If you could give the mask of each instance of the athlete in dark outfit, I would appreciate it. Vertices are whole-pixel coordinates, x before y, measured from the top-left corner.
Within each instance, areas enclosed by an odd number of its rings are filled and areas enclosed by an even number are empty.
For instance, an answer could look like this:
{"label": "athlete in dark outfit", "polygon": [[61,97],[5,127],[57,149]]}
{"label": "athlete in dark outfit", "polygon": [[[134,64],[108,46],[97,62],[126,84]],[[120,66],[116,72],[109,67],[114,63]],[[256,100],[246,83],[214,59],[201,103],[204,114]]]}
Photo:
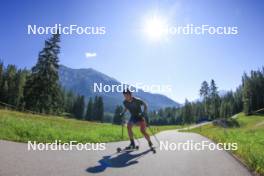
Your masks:
{"label": "athlete in dark outfit", "polygon": [[[134,141],[132,129],[133,125],[139,125],[141,133],[142,133],[148,142],[149,146],[152,147],[152,143],[148,134],[146,131],[146,121],[145,121],[147,110],[147,106],[145,102],[138,98],[132,96],[132,93],[128,90],[130,89],[127,89],[123,91],[123,94],[125,99],[123,102],[125,109],[121,114],[123,115],[127,110],[129,111],[131,115],[127,125],[128,133],[131,142],[130,145],[127,147],[134,148],[135,148],[135,143]],[[141,106],[144,106],[144,111],[142,112]]]}

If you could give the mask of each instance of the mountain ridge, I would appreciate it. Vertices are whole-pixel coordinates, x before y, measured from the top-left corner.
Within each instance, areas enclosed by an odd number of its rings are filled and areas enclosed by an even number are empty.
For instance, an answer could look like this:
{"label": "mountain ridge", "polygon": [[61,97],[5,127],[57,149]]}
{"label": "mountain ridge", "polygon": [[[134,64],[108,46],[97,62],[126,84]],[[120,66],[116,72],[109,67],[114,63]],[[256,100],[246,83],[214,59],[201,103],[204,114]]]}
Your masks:
{"label": "mountain ridge", "polygon": [[[123,95],[119,92],[94,92],[93,87],[93,83],[101,83],[104,85],[118,85],[123,84],[116,79],[105,74],[92,68],[79,68],[81,69],[72,68],[62,65],[60,65],[59,69],[59,73],[60,83],[65,89],[70,90],[77,94],[84,95],[87,101],[89,97],[102,96],[104,100],[105,110],[109,112],[114,112],[116,105],[122,105],[123,99]],[[146,101],[149,106],[149,110],[157,110],[161,108],[170,107],[178,107],[181,105],[168,97],[164,95],[160,94],[145,92],[139,88],[139,91],[134,93],[134,95]]]}

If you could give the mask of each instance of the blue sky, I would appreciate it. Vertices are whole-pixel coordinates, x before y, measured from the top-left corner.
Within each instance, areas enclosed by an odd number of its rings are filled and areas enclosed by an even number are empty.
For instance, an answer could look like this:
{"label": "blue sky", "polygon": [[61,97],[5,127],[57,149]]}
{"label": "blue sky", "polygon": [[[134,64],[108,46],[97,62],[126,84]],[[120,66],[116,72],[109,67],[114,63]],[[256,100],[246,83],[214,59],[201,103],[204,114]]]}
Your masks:
{"label": "blue sky", "polygon": [[[55,24],[69,25],[74,24],[81,26],[106,26],[106,34],[101,36],[81,35],[62,35],[61,46],[60,63],[73,68],[93,68],[117,79],[122,82],[132,84],[138,82],[148,85],[152,84],[171,85],[173,90],[164,94],[181,103],[187,98],[193,100],[199,98],[198,91],[203,80],[215,79],[220,90],[234,90],[241,82],[241,75],[253,69],[257,69],[264,65],[263,53],[264,45],[263,23],[264,3],[260,0],[176,0],[157,1],[153,0],[123,1],[115,1],[107,0],[103,1],[71,0],[60,1],[48,0],[43,1],[27,0],[23,1],[1,0],[0,17],[1,22],[0,33],[0,58],[7,64],[14,64],[21,68],[25,67],[29,68],[36,64],[38,53],[42,48],[45,41],[51,35],[27,35],[27,25],[53,26]],[[167,20],[171,26],[191,24],[199,25],[206,24],[214,26],[237,26],[239,30],[239,35],[169,35],[157,41],[151,40],[142,30],[146,24],[146,19],[153,14]],[[96,57],[86,58],[85,52],[96,53]]]}

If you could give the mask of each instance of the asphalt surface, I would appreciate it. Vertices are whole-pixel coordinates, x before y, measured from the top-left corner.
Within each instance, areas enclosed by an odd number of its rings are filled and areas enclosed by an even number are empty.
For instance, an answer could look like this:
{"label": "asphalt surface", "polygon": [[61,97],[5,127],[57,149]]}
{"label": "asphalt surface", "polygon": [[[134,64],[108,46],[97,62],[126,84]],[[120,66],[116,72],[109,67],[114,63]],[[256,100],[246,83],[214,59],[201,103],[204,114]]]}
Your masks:
{"label": "asphalt surface", "polygon": [[[157,153],[155,154],[148,150],[148,147],[144,139],[140,139],[140,150],[131,152],[116,153],[116,147],[125,147],[128,143],[128,141],[121,142],[107,143],[105,151],[79,151],[75,150],[69,151],[28,151],[27,144],[5,141],[0,141],[0,176],[80,176],[84,175],[109,176],[146,176],[150,175],[157,176],[251,176],[250,172],[226,151],[216,150],[212,151],[207,148],[203,150],[184,150],[182,149],[166,151],[163,147],[161,151],[157,145]],[[172,144],[180,143],[192,140],[195,143],[209,140],[203,136],[193,133],[184,133],[173,130],[159,133],[156,137],[160,140]],[[153,142],[156,139],[152,138]]]}

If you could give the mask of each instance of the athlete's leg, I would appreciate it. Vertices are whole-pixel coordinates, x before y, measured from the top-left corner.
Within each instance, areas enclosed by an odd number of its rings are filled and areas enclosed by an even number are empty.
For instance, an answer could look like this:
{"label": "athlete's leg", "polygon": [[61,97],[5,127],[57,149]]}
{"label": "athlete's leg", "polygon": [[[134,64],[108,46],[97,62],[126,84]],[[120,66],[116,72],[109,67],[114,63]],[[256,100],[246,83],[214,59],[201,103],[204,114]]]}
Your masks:
{"label": "athlete's leg", "polygon": [[141,120],[143,121],[139,121],[138,123],[140,127],[140,130],[141,132],[149,143],[151,143],[150,137],[147,132],[146,129],[146,124],[145,120]]}
{"label": "athlete's leg", "polygon": [[128,122],[127,127],[129,138],[131,140],[133,140],[133,134],[132,130],[133,124],[132,122]]}

